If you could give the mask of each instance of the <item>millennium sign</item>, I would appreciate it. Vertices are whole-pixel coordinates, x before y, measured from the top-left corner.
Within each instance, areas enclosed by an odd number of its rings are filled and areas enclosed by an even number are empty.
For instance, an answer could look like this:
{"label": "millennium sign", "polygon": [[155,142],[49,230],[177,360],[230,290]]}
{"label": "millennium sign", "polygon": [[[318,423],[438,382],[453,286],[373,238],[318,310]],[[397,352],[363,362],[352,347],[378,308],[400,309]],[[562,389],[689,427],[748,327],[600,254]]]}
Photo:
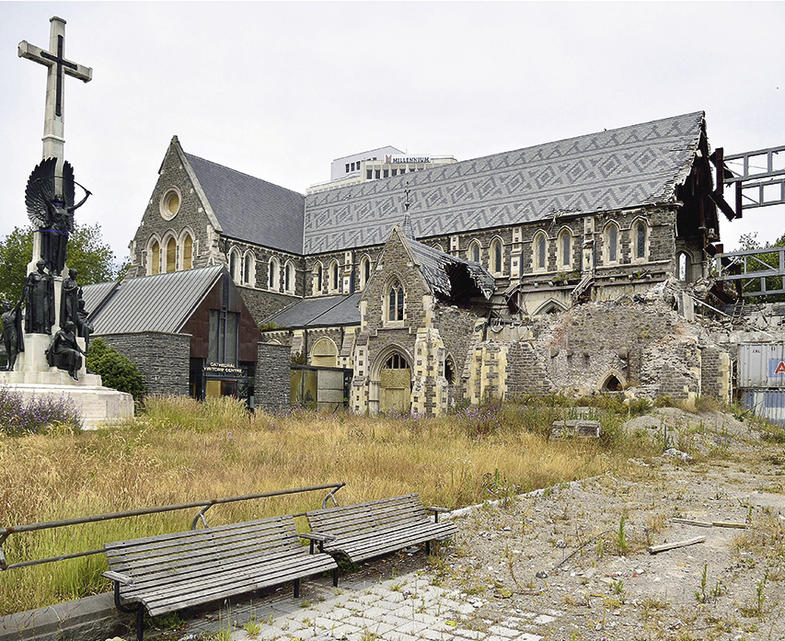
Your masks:
{"label": "millennium sign", "polygon": [[385,155],[385,162],[388,164],[407,164],[426,163],[430,163],[431,161],[430,157],[426,156],[397,156]]}

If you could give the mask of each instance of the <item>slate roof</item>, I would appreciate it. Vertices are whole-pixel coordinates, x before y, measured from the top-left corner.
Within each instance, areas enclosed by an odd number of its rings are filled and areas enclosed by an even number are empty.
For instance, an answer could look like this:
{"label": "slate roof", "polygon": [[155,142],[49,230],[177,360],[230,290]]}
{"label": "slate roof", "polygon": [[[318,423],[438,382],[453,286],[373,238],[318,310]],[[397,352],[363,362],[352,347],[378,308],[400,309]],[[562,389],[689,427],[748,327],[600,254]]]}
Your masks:
{"label": "slate roof", "polygon": [[478,263],[445,253],[410,238],[405,238],[422,273],[434,292],[445,298],[452,298],[452,282],[450,276],[452,270],[465,270],[471,280],[486,299],[490,299],[495,290],[495,279],[483,266]]}
{"label": "slate roof", "polygon": [[425,170],[311,194],[305,197],[303,252],[310,254],[383,244],[393,228],[402,218],[405,185],[410,187],[410,212],[415,235],[419,238],[535,221],[548,218],[555,214],[586,213],[674,202],[676,186],[684,181],[691,167],[704,125],[704,113],[700,111],[682,115],[440,166]]}
{"label": "slate roof", "polygon": [[222,228],[223,235],[296,254],[302,254],[304,196],[296,192],[184,152]]}
{"label": "slate roof", "polygon": [[[225,270],[222,265],[128,279],[120,283],[106,302],[90,319],[93,323],[95,335],[148,332],[178,333],[182,327]],[[83,287],[85,301],[97,297],[105,284]]]}
{"label": "slate roof", "polygon": [[267,318],[264,323],[273,323],[282,328],[296,328],[322,326],[355,325],[360,324],[360,314],[357,306],[361,296],[358,292],[348,296],[340,295],[305,299],[297,302]]}

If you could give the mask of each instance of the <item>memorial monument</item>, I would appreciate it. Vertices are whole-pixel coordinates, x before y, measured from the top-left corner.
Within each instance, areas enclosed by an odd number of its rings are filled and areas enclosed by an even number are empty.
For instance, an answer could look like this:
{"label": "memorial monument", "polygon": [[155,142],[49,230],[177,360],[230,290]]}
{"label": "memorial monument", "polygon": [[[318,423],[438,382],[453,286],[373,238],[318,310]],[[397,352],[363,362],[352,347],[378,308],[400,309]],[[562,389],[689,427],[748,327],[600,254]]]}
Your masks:
{"label": "memorial monument", "polygon": [[[93,70],[65,59],[65,20],[51,17],[49,50],[45,50],[23,41],[19,44],[18,55],[47,66],[47,78],[42,161],[33,169],[26,187],[25,202],[29,218],[35,227],[32,255],[24,285],[24,296],[16,306],[2,314],[4,344],[9,357],[8,371],[0,372],[0,385],[22,394],[26,399],[44,396],[68,396],[75,404],[85,427],[93,427],[112,420],[133,415],[133,400],[130,394],[103,387],[100,376],[87,373],[85,366],[86,342],[92,329],[77,280],[77,270],[67,268],[68,237],[74,228],[74,212],[86,202],[91,193],[75,181],[73,168],[64,158],[64,76],[68,75],[89,83]],[[75,202],[77,186],[84,192],[79,202]]]}

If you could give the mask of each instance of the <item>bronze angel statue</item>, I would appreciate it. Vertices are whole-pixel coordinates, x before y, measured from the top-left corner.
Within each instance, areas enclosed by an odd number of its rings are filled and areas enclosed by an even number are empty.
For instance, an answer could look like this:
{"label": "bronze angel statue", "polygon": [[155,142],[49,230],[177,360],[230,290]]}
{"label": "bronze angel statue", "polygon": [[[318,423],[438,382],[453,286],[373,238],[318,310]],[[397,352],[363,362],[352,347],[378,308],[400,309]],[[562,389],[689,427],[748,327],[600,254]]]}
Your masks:
{"label": "bronze angel statue", "polygon": [[29,218],[37,228],[36,233],[41,234],[41,254],[51,275],[60,275],[65,267],[68,236],[74,229],[73,211],[83,205],[92,192],[79,185],[86,193],[80,202],[74,203],[76,183],[73,168],[70,163],[64,161],[62,180],[55,177],[57,158],[47,158],[37,165],[28,179],[25,196],[25,201]]}

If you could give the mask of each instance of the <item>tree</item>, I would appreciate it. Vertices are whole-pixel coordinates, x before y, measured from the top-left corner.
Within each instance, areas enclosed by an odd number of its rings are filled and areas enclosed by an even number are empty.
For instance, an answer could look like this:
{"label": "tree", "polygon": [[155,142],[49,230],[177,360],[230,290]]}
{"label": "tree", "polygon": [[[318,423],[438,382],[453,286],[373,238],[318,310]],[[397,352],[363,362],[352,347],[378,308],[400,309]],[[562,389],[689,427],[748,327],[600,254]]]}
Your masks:
{"label": "tree", "polygon": [[[781,247],[785,246],[785,233],[772,243],[761,244],[756,231],[740,235],[738,251],[748,251]],[[779,257],[777,253],[762,253],[748,259],[748,267],[750,271],[757,271],[764,270],[769,266],[776,268],[779,263]],[[783,280],[781,276],[774,276],[765,278],[767,290],[776,290],[782,288]],[[752,302],[776,302],[785,300],[785,296],[781,294],[751,297]],[[756,291],[760,285],[757,279],[744,286],[747,291]]]}
{"label": "tree", "polygon": [[[114,253],[110,247],[103,242],[100,224],[77,226],[69,238],[67,253],[67,267],[78,270],[78,281],[81,286],[112,280],[117,272]],[[32,260],[33,236],[33,228],[29,226],[16,228],[0,241],[0,279],[0,302],[14,304],[19,301],[22,295],[24,281],[27,274],[27,264]]]}
{"label": "tree", "polygon": [[104,386],[132,394],[135,401],[140,401],[145,393],[145,386],[140,372],[135,363],[109,345],[101,338],[95,338],[90,343],[86,360],[86,366],[92,372],[100,375]]}

